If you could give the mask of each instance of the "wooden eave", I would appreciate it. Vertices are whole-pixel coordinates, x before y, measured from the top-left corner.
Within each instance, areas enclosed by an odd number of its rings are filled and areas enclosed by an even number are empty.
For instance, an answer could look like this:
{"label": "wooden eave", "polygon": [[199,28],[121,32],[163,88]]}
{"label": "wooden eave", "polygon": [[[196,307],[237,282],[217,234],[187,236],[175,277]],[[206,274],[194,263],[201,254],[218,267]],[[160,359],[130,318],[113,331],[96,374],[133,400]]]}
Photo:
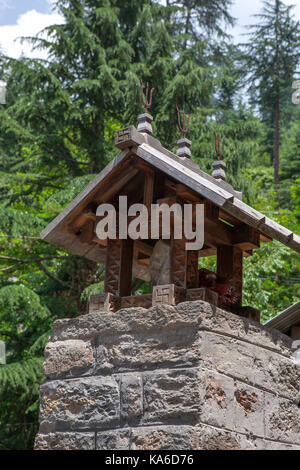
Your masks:
{"label": "wooden eave", "polygon": [[[221,184],[200,170],[195,163],[177,156],[162,147],[160,143],[151,137],[144,134],[131,132],[130,146],[123,149],[121,153],[100,172],[96,177],[42,232],[41,238],[48,242],[61,247],[73,253],[101,263],[105,262],[106,247],[98,243],[92,242],[85,242],[79,239],[74,230],[70,230],[70,226],[74,220],[88,208],[90,204],[98,204],[109,201],[138,173],[139,169],[136,164],[136,158],[140,159],[158,171],[162,173],[172,181],[177,182],[187,187],[195,194],[220,208],[220,217],[235,222],[248,225],[259,231],[261,240],[266,241],[273,239],[277,240],[300,253],[300,237],[284,227],[278,224],[241,201],[239,195],[227,184]],[[133,273],[146,280],[148,275],[145,263],[134,260]],[[213,254],[210,246],[206,246],[207,253]],[[145,274],[141,271],[145,265]]]}

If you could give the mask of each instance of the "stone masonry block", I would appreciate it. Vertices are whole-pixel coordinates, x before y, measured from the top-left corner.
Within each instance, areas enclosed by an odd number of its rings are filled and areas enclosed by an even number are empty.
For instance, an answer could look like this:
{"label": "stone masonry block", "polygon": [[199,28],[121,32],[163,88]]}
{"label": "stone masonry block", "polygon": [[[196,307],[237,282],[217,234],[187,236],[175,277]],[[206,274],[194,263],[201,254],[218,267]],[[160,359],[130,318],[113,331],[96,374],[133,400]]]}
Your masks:
{"label": "stone masonry block", "polygon": [[187,316],[191,319],[198,318],[199,327],[222,334],[226,334],[259,346],[262,346],[278,352],[289,357],[292,340],[287,336],[273,329],[261,325],[256,322],[236,315],[211,305],[206,302],[198,301],[193,302],[185,302],[175,306],[178,314]]}
{"label": "stone masonry block", "polygon": [[101,429],[118,425],[120,418],[120,403],[119,386],[115,379],[111,377],[97,378],[99,377],[91,377],[87,378],[75,379],[65,381],[54,381],[46,383],[41,386],[40,431],[44,433],[57,431],[86,430],[97,428]]}
{"label": "stone masonry block", "polygon": [[191,441],[191,449],[196,450],[249,450],[256,449],[252,439],[242,434],[237,433],[224,429],[207,426],[202,424],[199,428],[194,428]]}
{"label": "stone masonry block", "polygon": [[234,415],[235,410],[233,400],[233,394],[234,384],[233,379],[216,373],[202,370],[199,382],[200,386],[200,404],[201,408],[200,417],[201,422],[214,426],[227,428],[227,429],[235,430]]}
{"label": "stone masonry block", "polygon": [[122,424],[134,423],[140,420],[142,416],[143,412],[143,392],[142,377],[135,375],[123,375],[121,378],[121,383],[120,387],[121,393],[121,420]]}
{"label": "stone masonry block", "polygon": [[201,331],[199,341],[202,364],[212,370],[215,370],[264,389],[273,391],[276,386],[276,393],[288,398],[293,399],[297,396],[300,380],[300,368],[289,359],[279,354],[249,343],[230,337],[212,333],[213,332]]}
{"label": "stone masonry block", "polygon": [[90,341],[74,340],[64,340],[66,341],[49,342],[46,347],[45,350],[44,373],[47,378],[58,378],[65,375],[70,375],[87,371],[94,365],[94,357],[92,347]]}
{"label": "stone masonry block", "polygon": [[300,411],[297,404],[299,403],[284,399],[274,399],[274,396],[268,393],[265,393],[265,437],[277,440],[283,442],[288,442],[292,444],[300,444]]}
{"label": "stone masonry block", "polygon": [[197,370],[193,369],[181,370],[164,370],[157,373],[144,373],[144,423],[157,423],[170,424],[174,423],[187,424],[193,424],[197,422],[199,417],[200,396],[199,391],[199,380]]}
{"label": "stone masonry block", "polygon": [[199,362],[199,336],[196,328],[184,327],[167,330],[154,331],[151,335],[141,332],[105,338],[99,337],[96,344],[97,356],[97,363],[95,369],[95,373],[116,373],[126,371],[151,369],[155,367],[163,368],[174,367],[196,366]]}
{"label": "stone masonry block", "polygon": [[46,349],[44,369],[48,380],[41,386],[40,426],[35,445],[37,449],[150,449],[250,449],[300,449],[300,416],[299,407],[300,369],[293,358],[292,341],[288,337],[248,319],[242,318],[203,301],[181,302],[175,306],[162,304],[147,308],[124,308],[114,313],[97,311],[77,318],[60,320],[54,322],[52,337]]}
{"label": "stone masonry block", "polygon": [[200,418],[201,422],[218,427],[223,427],[228,430],[245,433],[251,432],[256,435],[264,436],[264,418],[263,414],[264,406],[264,394],[259,390],[234,380],[226,376],[213,372],[203,370],[201,376],[201,411]]}
{"label": "stone masonry block", "polygon": [[187,450],[191,448],[191,439],[192,427],[186,426],[177,426],[168,425],[164,426],[151,426],[135,428],[132,431],[132,439],[131,450]]}
{"label": "stone masonry block", "polygon": [[234,426],[236,431],[248,434],[250,433],[259,436],[264,436],[264,413],[265,401],[264,392],[260,391],[260,390],[243,383],[236,382],[234,393],[234,398],[233,402],[235,407],[234,420]]}
{"label": "stone masonry block", "polygon": [[66,432],[62,433],[37,434],[35,441],[35,450],[95,450],[95,433],[91,432],[80,433],[78,432]]}
{"label": "stone masonry block", "polygon": [[111,431],[97,432],[96,445],[96,450],[129,450],[130,448],[131,429],[126,428],[124,429],[118,429]]}

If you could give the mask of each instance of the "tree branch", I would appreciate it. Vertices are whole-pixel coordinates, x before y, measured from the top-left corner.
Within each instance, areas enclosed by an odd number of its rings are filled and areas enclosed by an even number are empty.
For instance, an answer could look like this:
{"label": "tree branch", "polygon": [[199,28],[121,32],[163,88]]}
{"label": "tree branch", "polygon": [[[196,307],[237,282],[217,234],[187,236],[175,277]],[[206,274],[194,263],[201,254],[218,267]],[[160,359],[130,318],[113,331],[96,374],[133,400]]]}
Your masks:
{"label": "tree branch", "polygon": [[67,283],[61,280],[54,275],[43,265],[41,261],[36,261],[36,263],[47,276],[54,281],[58,283],[64,287],[69,287],[71,286]]}

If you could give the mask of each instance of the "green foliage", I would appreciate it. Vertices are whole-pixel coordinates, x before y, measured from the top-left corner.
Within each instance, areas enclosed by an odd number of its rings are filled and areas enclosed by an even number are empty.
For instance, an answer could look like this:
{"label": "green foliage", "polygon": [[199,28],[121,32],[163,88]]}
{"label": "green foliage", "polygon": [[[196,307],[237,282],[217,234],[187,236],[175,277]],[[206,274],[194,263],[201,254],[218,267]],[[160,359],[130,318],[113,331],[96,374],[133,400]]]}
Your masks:
{"label": "green foliage", "polygon": [[249,26],[249,42],[244,45],[245,54],[244,61],[247,81],[249,86],[250,102],[257,106],[262,120],[267,126],[267,130],[265,142],[265,148],[270,154],[270,158],[274,165],[274,176],[276,186],[279,181],[279,144],[281,128],[291,117],[293,106],[291,100],[291,87],[297,71],[300,48],[300,22],[294,20],[292,12],[293,6],[287,6],[282,0],[264,0],[262,12],[256,15],[257,24]]}

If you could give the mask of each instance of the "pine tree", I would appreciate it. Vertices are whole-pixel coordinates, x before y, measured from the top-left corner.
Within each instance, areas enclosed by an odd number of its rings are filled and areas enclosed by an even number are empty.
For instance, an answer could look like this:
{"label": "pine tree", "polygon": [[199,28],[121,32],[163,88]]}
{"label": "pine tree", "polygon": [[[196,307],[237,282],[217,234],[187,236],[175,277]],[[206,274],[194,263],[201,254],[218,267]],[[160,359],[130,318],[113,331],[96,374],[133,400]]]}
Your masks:
{"label": "pine tree", "polygon": [[292,186],[299,185],[300,171],[300,130],[299,126],[300,114],[300,105],[294,105],[294,111],[291,117],[291,121],[286,123],[283,128],[284,130],[282,137],[280,149],[281,155],[281,167],[280,175],[281,183],[279,187],[279,197],[281,205],[287,208],[290,204],[291,198]]}
{"label": "pine tree", "polygon": [[279,182],[279,159],[280,131],[281,123],[290,117],[291,105],[291,88],[298,64],[298,59],[300,51],[300,23],[292,18],[292,6],[287,6],[280,0],[265,0],[262,14],[255,15],[259,24],[250,26],[249,41],[245,46],[245,65],[248,77],[249,90],[251,94],[251,102],[257,106],[263,121],[268,127],[267,141],[273,143],[267,147],[271,155],[271,162],[274,167],[274,183],[277,191]]}

